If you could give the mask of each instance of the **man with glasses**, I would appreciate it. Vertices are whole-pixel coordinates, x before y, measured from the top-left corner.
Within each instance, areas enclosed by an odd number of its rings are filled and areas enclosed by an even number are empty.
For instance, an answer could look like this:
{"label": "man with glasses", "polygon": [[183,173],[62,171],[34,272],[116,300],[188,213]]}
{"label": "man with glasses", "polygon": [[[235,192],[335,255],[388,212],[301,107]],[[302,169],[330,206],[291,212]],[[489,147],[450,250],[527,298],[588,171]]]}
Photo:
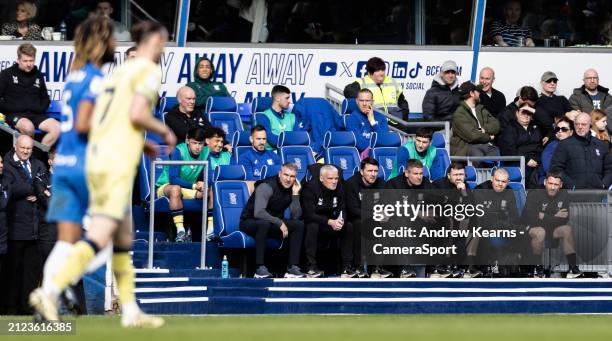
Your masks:
{"label": "man with glasses", "polygon": [[560,171],[564,175],[562,177],[564,188],[573,189],[608,189],[612,183],[612,154],[610,154],[606,143],[592,136],[590,132],[591,122],[591,118],[589,114],[585,113],[580,113],[574,121],[575,131],[574,135],[560,142],[553,155],[551,162],[550,171]]}
{"label": "man with glasses", "polygon": [[553,125],[555,117],[564,115],[564,114],[573,110],[567,98],[563,96],[554,94],[557,90],[558,78],[554,72],[550,71],[546,71],[541,77],[541,82],[542,92],[536,104],[537,110],[535,116],[535,122],[539,125],[544,137],[551,137],[553,133]]}
{"label": "man with glasses", "polygon": [[346,129],[354,133],[357,143],[357,147],[360,153],[367,149],[369,146],[371,137],[374,132],[384,133],[389,131],[387,120],[385,116],[373,109],[373,93],[368,89],[362,89],[358,91],[357,100],[357,105],[358,109],[352,112],[346,119]]}
{"label": "man with glasses", "polygon": [[612,105],[612,95],[609,94],[609,89],[599,85],[599,77],[597,71],[593,69],[588,69],[584,72],[583,79],[583,84],[581,87],[574,89],[572,94],[569,99],[569,101],[573,109],[576,110],[589,113],[595,109],[605,110]]}

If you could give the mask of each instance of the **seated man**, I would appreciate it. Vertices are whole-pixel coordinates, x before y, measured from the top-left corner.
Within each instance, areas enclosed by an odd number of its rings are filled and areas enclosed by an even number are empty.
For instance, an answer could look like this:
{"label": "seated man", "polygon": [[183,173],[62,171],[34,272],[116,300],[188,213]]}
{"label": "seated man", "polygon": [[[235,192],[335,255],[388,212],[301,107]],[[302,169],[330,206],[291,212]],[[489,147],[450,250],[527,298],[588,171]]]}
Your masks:
{"label": "seated man", "polygon": [[238,155],[238,163],[242,165],[245,168],[247,180],[259,180],[263,166],[280,165],[281,161],[280,157],[274,152],[266,149],[267,135],[265,128],[260,125],[256,125],[251,130],[250,143],[251,141],[252,148]]}
{"label": "seated man", "polygon": [[257,116],[257,124],[262,125],[266,130],[268,142],[266,149],[272,149],[277,147],[278,137],[282,131],[292,131],[297,129],[296,115],[287,111],[291,102],[290,99],[290,90],[286,87],[281,85],[277,85],[273,87],[271,95],[272,99],[272,103],[271,108],[267,109],[261,114]]}
{"label": "seated man", "polygon": [[6,122],[20,132],[33,138],[37,128],[47,133],[41,141],[44,145],[51,147],[56,142],[60,134],[60,125],[58,121],[45,115],[50,103],[43,74],[35,67],[36,49],[31,43],[26,43],[19,46],[17,50],[18,59],[14,65],[0,72],[0,111],[6,115]]}
{"label": "seated man", "polygon": [[[205,159],[209,161],[208,173],[208,185],[212,184],[214,172],[217,166],[224,165],[229,165],[231,161],[231,156],[230,152],[224,150],[225,132],[221,129],[215,126],[204,132],[206,145],[201,152],[205,155]],[[212,205],[212,199],[208,202]]]}
{"label": "seated man", "polygon": [[362,89],[358,91],[357,100],[357,105],[358,109],[352,112],[346,119],[346,130],[354,133],[356,139],[358,151],[361,153],[369,147],[371,137],[373,132],[384,133],[389,131],[387,120],[381,113],[374,111],[372,104],[373,104],[373,93],[368,89]]}
{"label": "seated man", "polygon": [[551,171],[547,175],[544,182],[545,190],[533,190],[529,191],[522,217],[523,223],[527,225],[533,253],[533,264],[536,264],[534,271],[534,277],[543,277],[545,276],[542,264],[542,252],[544,248],[546,238],[553,239],[562,239],[563,251],[566,256],[570,270],[567,275],[567,278],[577,278],[583,275],[577,265],[575,246],[575,242],[573,236],[572,227],[568,225],[569,219],[569,199],[567,193],[561,189],[563,185],[562,176],[561,172]]}
{"label": "seated man", "polygon": [[416,132],[414,139],[408,141],[399,148],[391,176],[391,177],[395,177],[398,173],[400,165],[406,165],[407,161],[413,159],[419,160],[424,165],[431,171],[432,165],[436,155],[436,150],[437,148],[432,145],[432,132],[426,128],[419,128]]}
{"label": "seated man", "polygon": [[178,105],[171,109],[165,116],[165,124],[172,130],[179,140],[185,138],[190,130],[196,127],[200,127],[206,130],[210,129],[211,125],[205,115],[200,112],[195,110],[196,95],[192,88],[185,86],[181,86],[177,92]]}
{"label": "seated man", "polygon": [[360,171],[347,180],[345,188],[346,207],[348,216],[347,218],[354,228],[354,262],[356,266],[357,277],[361,278],[369,276],[365,270],[365,265],[362,261],[361,246],[361,232],[362,224],[361,207],[363,194],[362,191],[370,189],[385,189],[385,181],[378,177],[379,165],[378,161],[370,156],[361,161],[360,167]]}
{"label": "seated man", "polygon": [[[255,278],[268,278],[273,277],[264,264],[267,238],[288,239],[289,243],[289,256],[287,269],[284,278],[300,278],[305,276],[298,267],[304,230],[304,224],[300,219],[302,212],[299,199],[300,183],[296,180],[297,166],[291,163],[285,163],[278,174],[272,177],[259,181],[255,184],[255,190],[249,199],[240,217],[240,230],[255,238],[256,242],[256,267]],[[284,213],[288,207],[291,212],[291,219],[284,219]]]}
{"label": "seated man", "polygon": [[[182,199],[202,199],[204,186],[202,179],[203,166],[187,165],[180,166],[165,166],[163,171],[156,183],[158,188],[156,193],[158,197],[165,197],[169,199],[170,212],[176,228],[176,242],[183,242],[190,241],[191,234],[185,231]],[[207,153],[202,153],[205,137],[205,131],[198,127],[190,129],[185,142],[178,144],[170,157],[170,160],[183,161],[206,161]]]}
{"label": "seated man", "polygon": [[[317,268],[317,250],[319,235],[324,235],[328,238],[339,238],[343,270],[341,274],[342,278],[353,278],[357,274],[352,270],[353,254],[353,227],[349,222],[345,221],[346,213],[344,192],[338,188],[339,176],[338,169],[332,165],[323,165],[320,170],[320,175],[318,179],[314,178],[305,184],[301,192],[301,202],[304,213],[304,218],[306,230],[304,244],[308,268],[307,277],[312,278],[322,277],[324,273]],[[335,259],[329,262],[335,264]]]}

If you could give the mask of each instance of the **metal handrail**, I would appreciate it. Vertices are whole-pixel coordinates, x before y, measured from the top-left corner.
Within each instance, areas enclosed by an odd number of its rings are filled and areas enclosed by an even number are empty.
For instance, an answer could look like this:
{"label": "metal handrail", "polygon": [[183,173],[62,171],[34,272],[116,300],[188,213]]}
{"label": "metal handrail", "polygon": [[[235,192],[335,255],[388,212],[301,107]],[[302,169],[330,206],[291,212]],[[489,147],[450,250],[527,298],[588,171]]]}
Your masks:
{"label": "metal handrail", "polygon": [[156,166],[159,165],[165,166],[170,165],[199,165],[204,166],[203,173],[203,181],[204,185],[202,203],[202,223],[201,240],[200,269],[206,269],[206,235],[207,231],[208,185],[208,161],[191,161],[169,160],[153,160],[151,163],[151,171],[150,184],[151,192],[149,200],[150,200],[150,210],[148,259],[147,268],[151,269],[153,268],[154,236],[154,227],[155,199],[156,193],[155,189],[156,177]]}
{"label": "metal handrail", "polygon": [[[18,131],[9,127],[8,125],[4,124],[0,124],[0,130],[1,130],[13,136],[13,146],[14,146],[18,137],[23,134]],[[48,152],[50,148],[49,147],[49,146],[43,144],[37,141],[33,140],[33,146],[39,149],[44,152]]]}
{"label": "metal handrail", "polygon": [[525,186],[525,156],[450,156],[450,160],[465,161],[471,166],[473,161],[520,161],[520,169],[523,176],[521,182],[524,188]]}

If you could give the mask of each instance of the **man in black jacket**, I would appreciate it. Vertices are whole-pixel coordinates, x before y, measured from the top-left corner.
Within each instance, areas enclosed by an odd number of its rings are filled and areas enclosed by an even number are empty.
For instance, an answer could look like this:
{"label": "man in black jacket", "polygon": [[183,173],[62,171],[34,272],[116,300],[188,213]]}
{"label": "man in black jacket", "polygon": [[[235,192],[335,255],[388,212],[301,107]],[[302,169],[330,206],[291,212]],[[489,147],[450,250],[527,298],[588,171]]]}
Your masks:
{"label": "man in black jacket", "polygon": [[[285,278],[299,278],[304,276],[299,267],[300,253],[304,230],[304,225],[302,221],[298,220],[301,216],[302,212],[299,199],[300,183],[296,181],[297,165],[290,163],[284,163],[278,175],[255,182],[255,190],[249,199],[240,217],[240,230],[254,237],[256,241],[256,267],[255,278],[268,278],[273,277],[265,265],[264,259],[266,248],[266,241],[268,237],[289,240],[289,257],[287,270],[285,274]],[[284,212],[289,207],[291,211],[291,219],[284,219]]]}
{"label": "man in black jacket", "polygon": [[[353,254],[353,228],[350,222],[344,220],[347,216],[346,212],[344,191],[338,189],[339,175],[338,169],[332,165],[323,165],[320,170],[319,178],[314,178],[305,184],[301,191],[301,200],[306,228],[304,244],[308,268],[307,277],[314,278],[323,276],[323,272],[317,268],[317,250],[319,235],[329,238],[340,238],[341,257],[343,269],[340,277],[347,278],[353,278],[357,274],[352,270]],[[330,260],[331,264],[335,264],[335,260]]]}
{"label": "man in black jacket", "polygon": [[549,137],[553,136],[554,120],[555,117],[565,115],[565,113],[572,111],[571,106],[567,98],[561,95],[556,95],[558,79],[555,73],[547,70],[541,77],[541,82],[542,92],[536,104],[536,109],[535,120],[542,132],[543,136]]}
{"label": "man in black jacket", "polygon": [[9,291],[8,314],[30,314],[27,298],[29,293],[36,288],[41,275],[41,265],[37,242],[40,222],[39,205],[41,199],[46,195],[42,189],[46,186],[40,183],[39,179],[46,177],[47,170],[42,162],[32,157],[33,140],[28,135],[20,135],[16,142],[15,150],[8,153],[4,160],[4,177],[5,183],[9,183],[11,187],[11,196],[7,210],[8,230],[8,239],[7,272],[12,280]]}
{"label": "man in black jacket", "polygon": [[52,146],[60,136],[60,125],[58,121],[49,117],[45,114],[50,102],[43,74],[35,66],[36,49],[32,44],[26,43],[19,46],[17,50],[18,59],[14,65],[0,72],[0,111],[6,115],[6,121],[21,133],[34,137],[35,130],[39,129],[47,133],[42,140],[43,145]]}
{"label": "man in black jacket", "polygon": [[524,103],[528,103],[531,107],[535,107],[536,103],[538,100],[538,95],[536,89],[530,86],[524,86],[519,89],[518,94],[514,101],[509,104],[498,114],[497,118],[500,124],[500,133],[510,124],[510,122],[516,119],[516,115],[515,114],[519,107]]}
{"label": "man in black jacket", "polygon": [[495,117],[497,117],[499,113],[503,110],[506,105],[506,99],[503,93],[493,88],[493,84],[495,80],[495,73],[493,69],[489,67],[484,67],[480,72],[479,77],[479,81],[480,103]]}
{"label": "man in black jacket", "polygon": [[460,101],[458,93],[457,66],[454,61],[450,60],[443,63],[439,73],[435,76],[431,87],[425,94],[422,104],[423,117],[427,120],[434,121],[451,121],[455,110],[459,104]]}
{"label": "man in black jacket", "polygon": [[188,132],[195,127],[200,127],[206,130],[211,129],[211,124],[202,112],[196,111],[195,108],[196,95],[193,89],[183,85],[177,92],[178,105],[166,114],[165,119],[165,124],[172,130],[179,140],[186,138]]}
{"label": "man in black jacket", "polygon": [[522,221],[528,228],[529,235],[531,239],[531,246],[533,253],[533,257],[532,261],[537,264],[534,273],[535,278],[544,276],[543,268],[541,264],[541,257],[545,244],[545,240],[562,239],[563,250],[568,262],[570,270],[567,275],[568,278],[575,278],[583,276],[576,263],[575,241],[573,237],[572,228],[568,225],[569,219],[569,199],[567,193],[561,189],[563,185],[562,177],[560,172],[550,171],[547,175],[544,184],[546,190],[532,190],[528,194],[522,217]]}
{"label": "man in black jacket", "polygon": [[356,266],[357,277],[367,277],[367,273],[363,267],[361,248],[362,219],[361,212],[361,207],[364,190],[372,189],[383,189],[386,183],[378,177],[379,167],[379,163],[375,158],[367,157],[361,161],[360,167],[360,171],[347,180],[345,186],[345,192],[347,216],[348,221],[352,224],[354,231],[354,262]]}
{"label": "man in black jacket", "polygon": [[559,142],[551,160],[550,171],[561,171],[563,175],[563,186],[567,189],[608,189],[612,184],[612,156],[606,143],[592,136],[590,132],[591,122],[590,114],[585,113],[580,113],[574,121],[575,131],[574,135]]}

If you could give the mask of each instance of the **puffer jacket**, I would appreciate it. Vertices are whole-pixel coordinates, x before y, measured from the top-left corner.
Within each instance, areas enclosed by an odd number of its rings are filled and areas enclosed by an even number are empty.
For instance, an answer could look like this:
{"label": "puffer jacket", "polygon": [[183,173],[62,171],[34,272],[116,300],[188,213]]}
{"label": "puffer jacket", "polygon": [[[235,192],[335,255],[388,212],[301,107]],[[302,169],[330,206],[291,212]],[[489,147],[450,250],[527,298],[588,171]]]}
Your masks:
{"label": "puffer jacket", "polygon": [[422,103],[423,116],[426,120],[435,121],[451,121],[456,108],[459,104],[460,100],[458,92],[458,83],[457,79],[451,86],[445,84],[441,78],[441,73],[435,76],[430,89],[426,93]]}
{"label": "puffer jacket", "polygon": [[[571,107],[575,110],[579,110],[583,112],[590,113],[594,108],[593,103],[590,96],[587,92],[584,85],[580,87],[575,89],[569,99]],[[604,110],[612,105],[612,95],[609,94],[609,89],[598,85],[597,90],[598,92],[603,93],[603,98],[601,99],[600,106],[601,110]]]}

